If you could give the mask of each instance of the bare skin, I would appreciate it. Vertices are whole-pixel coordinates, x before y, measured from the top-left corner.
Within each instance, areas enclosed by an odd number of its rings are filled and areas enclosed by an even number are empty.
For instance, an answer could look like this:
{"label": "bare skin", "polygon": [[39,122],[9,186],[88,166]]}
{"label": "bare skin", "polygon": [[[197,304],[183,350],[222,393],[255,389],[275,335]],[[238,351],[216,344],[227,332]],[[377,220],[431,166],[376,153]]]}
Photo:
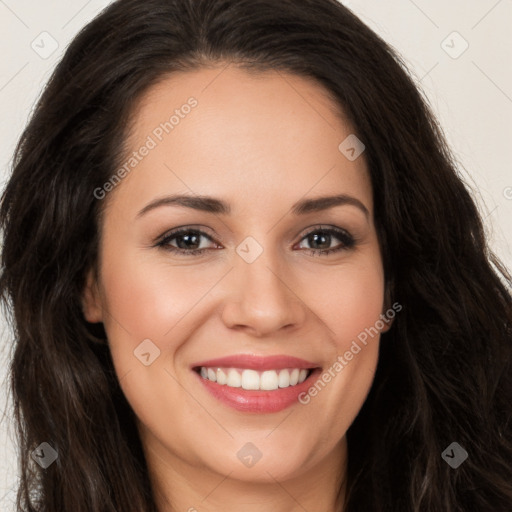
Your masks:
{"label": "bare skin", "polygon": [[[138,418],[138,425],[160,511],[291,512],[308,510],[335,512],[338,490],[346,476],[347,451],[346,432],[364,403],[371,386],[378,361],[379,336],[375,336],[306,404],[297,403],[276,413],[241,413],[211,396],[191,368],[194,362],[235,354],[290,355],[314,362],[325,370],[350,349],[352,343],[364,329],[375,325],[385,310],[383,265],[373,218],[372,187],[363,155],[351,162],[337,147],[352,131],[321,86],[307,79],[279,72],[252,75],[231,65],[218,67],[173,75],[148,91],[137,108],[129,144],[132,152],[141,147],[156,128],[192,96],[198,103],[160,142],[156,145],[108,196],[101,237],[98,279],[90,272],[84,296],[84,312],[89,322],[104,322],[119,383]],[[151,201],[174,194],[215,197],[229,203],[231,214],[216,214],[168,203],[139,214]],[[295,216],[290,209],[299,200],[344,194],[356,199],[363,207],[348,203]],[[183,225],[205,232],[191,248],[206,248],[202,254],[192,256],[181,238],[168,239],[166,247],[157,245],[164,235]],[[345,229],[355,241],[352,247],[332,233],[315,244],[307,234],[321,232],[320,227]],[[147,367],[133,353],[145,338],[161,351]],[[250,264],[235,249],[250,236],[263,250]],[[250,468],[236,454],[250,441],[263,456]],[[168,251],[168,246],[181,250],[181,254]],[[328,248],[341,250],[321,255]]]}

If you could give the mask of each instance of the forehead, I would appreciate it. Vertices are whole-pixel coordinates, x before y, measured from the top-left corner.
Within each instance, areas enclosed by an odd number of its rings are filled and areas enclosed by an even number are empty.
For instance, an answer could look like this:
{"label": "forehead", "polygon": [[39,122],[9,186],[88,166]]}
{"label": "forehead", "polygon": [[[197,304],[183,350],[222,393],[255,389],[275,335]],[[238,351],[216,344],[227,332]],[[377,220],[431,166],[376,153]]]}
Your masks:
{"label": "forehead", "polygon": [[137,156],[137,161],[117,188],[116,194],[133,204],[170,192],[184,192],[222,197],[236,197],[242,205],[257,201],[261,207],[289,199],[293,202],[305,195],[318,195],[328,193],[353,193],[366,200],[367,207],[371,211],[371,185],[363,156],[351,162],[337,148],[354,130],[344,118],[342,109],[330,97],[328,91],[313,80],[277,71],[254,73],[230,66],[175,73],[160,81],[144,94],[134,110],[125,163],[145,146],[149,148],[143,157]]}

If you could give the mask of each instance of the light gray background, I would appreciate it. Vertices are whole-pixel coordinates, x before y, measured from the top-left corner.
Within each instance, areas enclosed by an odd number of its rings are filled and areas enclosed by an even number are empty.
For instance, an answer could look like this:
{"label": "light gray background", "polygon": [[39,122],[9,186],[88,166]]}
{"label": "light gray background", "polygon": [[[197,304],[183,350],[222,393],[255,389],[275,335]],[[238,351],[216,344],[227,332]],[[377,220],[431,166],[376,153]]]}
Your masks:
{"label": "light gray background", "polygon": [[[512,174],[510,164],[510,151],[512,144],[512,87],[511,54],[512,0],[352,0],[343,2],[398,50],[414,73],[428,98],[460,163],[460,169],[473,189],[485,220],[491,246],[508,267],[512,269]],[[69,42],[83,26],[110,2],[106,0],[0,0],[0,42],[2,59],[0,69],[0,103],[2,110],[0,121],[0,168],[3,189],[16,142],[44,85]],[[17,478],[10,407],[0,425],[0,510],[13,510],[14,488]],[[10,347],[8,329],[4,319],[0,318],[1,345],[0,356],[0,410],[5,411],[7,390],[5,383],[8,354]],[[53,39],[59,46],[50,57],[43,53],[52,51]]]}

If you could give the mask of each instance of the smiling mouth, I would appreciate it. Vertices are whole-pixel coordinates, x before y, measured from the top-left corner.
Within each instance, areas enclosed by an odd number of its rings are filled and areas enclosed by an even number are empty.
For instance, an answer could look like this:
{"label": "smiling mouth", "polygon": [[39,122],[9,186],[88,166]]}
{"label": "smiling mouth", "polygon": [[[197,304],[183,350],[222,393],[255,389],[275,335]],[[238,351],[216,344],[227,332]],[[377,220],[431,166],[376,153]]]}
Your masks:
{"label": "smiling mouth", "polygon": [[264,391],[269,391],[296,386],[302,383],[313,373],[314,369],[310,368],[289,368],[272,370],[258,371],[253,369],[218,367],[202,367],[193,368],[203,379],[225,386],[233,388],[241,388],[245,390]]}

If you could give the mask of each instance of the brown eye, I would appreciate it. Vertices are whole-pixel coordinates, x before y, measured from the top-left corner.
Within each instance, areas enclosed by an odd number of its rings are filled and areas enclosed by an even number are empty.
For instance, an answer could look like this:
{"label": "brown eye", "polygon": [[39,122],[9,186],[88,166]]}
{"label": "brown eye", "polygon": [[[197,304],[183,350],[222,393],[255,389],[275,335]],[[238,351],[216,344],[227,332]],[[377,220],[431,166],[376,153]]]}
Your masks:
{"label": "brown eye", "polygon": [[[337,252],[353,247],[356,244],[354,238],[347,232],[338,228],[317,228],[314,230],[309,232],[302,240],[307,242],[310,247],[306,248],[308,252],[314,255],[325,255],[330,253]],[[333,247],[331,245],[334,239],[336,239],[341,242],[337,246]]]}
{"label": "brown eye", "polygon": [[203,239],[206,239],[213,242],[212,238],[202,231],[188,228],[183,228],[170,233],[169,233],[156,244],[157,246],[162,248],[171,252],[180,253],[184,255],[194,255],[201,254],[209,248],[204,247]]}

